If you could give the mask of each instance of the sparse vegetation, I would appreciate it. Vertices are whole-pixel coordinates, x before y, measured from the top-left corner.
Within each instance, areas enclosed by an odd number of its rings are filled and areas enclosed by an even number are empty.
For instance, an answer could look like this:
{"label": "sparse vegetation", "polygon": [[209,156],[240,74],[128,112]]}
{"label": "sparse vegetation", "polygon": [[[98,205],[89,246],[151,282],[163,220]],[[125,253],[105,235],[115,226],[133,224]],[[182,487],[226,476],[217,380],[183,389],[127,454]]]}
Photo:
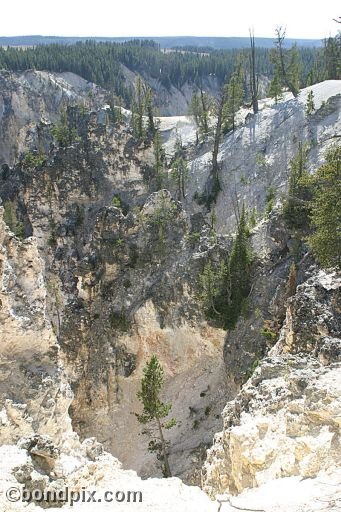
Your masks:
{"label": "sparse vegetation", "polygon": [[3,220],[14,234],[14,235],[20,239],[23,239],[25,236],[25,231],[23,222],[19,218],[17,212],[17,208],[15,202],[9,200],[4,202],[4,209]]}
{"label": "sparse vegetation", "polygon": [[121,208],[122,206],[121,198],[117,195],[114,195],[111,202],[111,206],[118,208]]}
{"label": "sparse vegetation", "polygon": [[152,215],[145,220],[149,222],[152,226],[156,226],[158,229],[158,234],[160,249],[164,249],[166,231],[169,224],[174,219],[176,215],[177,209],[176,203],[165,193],[161,192],[161,195],[159,203],[154,209]]}
{"label": "sparse vegetation", "polygon": [[30,151],[26,153],[25,153],[22,159],[22,167],[25,169],[32,169],[41,167],[44,164],[46,160],[46,154],[41,151]]}
{"label": "sparse vegetation", "polygon": [[66,111],[62,111],[59,122],[51,129],[51,135],[55,138],[57,142],[60,147],[66,147],[70,145],[75,141],[79,140],[76,129],[71,127],[69,123],[68,118]]}
{"label": "sparse vegetation", "polygon": [[200,240],[201,234],[199,231],[192,231],[192,232],[186,235],[185,237],[186,241],[192,245],[194,245]]}
{"label": "sparse vegetation", "polygon": [[277,322],[273,321],[274,320],[265,319],[263,322],[263,326],[260,331],[260,334],[268,341],[272,343],[275,341],[278,335],[278,327]]}

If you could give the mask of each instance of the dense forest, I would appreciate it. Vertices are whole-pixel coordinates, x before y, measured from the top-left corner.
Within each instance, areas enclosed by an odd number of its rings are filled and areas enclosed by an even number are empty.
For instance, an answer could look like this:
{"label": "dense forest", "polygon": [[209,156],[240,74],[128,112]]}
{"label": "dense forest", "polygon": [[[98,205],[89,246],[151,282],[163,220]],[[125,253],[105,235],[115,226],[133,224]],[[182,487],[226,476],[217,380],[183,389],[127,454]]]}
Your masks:
{"label": "dense forest", "polygon": [[[130,106],[134,94],[125,79],[121,64],[143,76],[159,80],[162,85],[168,88],[172,86],[181,87],[187,82],[200,86],[207,77],[215,76],[220,86],[228,81],[232,76],[237,60],[245,71],[246,77],[249,69],[249,49],[213,50],[207,47],[203,49],[185,48],[168,52],[162,51],[156,42],[149,40],[135,40],[129,42],[119,43],[87,41],[69,45],[56,44],[42,45],[31,48],[0,48],[0,69],[22,71],[30,69],[47,70],[57,72],[71,71],[112,91],[123,99],[126,106]],[[326,60],[327,41],[324,48],[298,47],[300,65],[300,81],[302,86],[328,78],[338,78],[330,75],[337,72]],[[271,58],[272,50],[265,48],[256,48],[256,63],[257,73],[272,78],[274,71],[273,59]],[[329,61],[337,59],[333,48],[329,48]]]}
{"label": "dense forest", "polygon": [[[211,49],[240,49],[249,47],[249,37],[232,37],[178,36],[166,36],[162,37],[139,37],[140,40],[146,40],[151,39],[157,43],[162,49],[172,49],[182,47],[208,47]],[[59,44],[68,45],[89,40],[97,42],[118,43],[124,43],[136,39],[136,37],[84,37],[28,35],[26,36],[18,36],[0,37],[0,46],[33,46],[51,44]],[[323,46],[323,41],[319,39],[294,39],[286,38],[285,45],[288,49],[295,44],[301,47],[319,47]],[[273,39],[269,37],[256,37],[256,46],[264,48],[272,48],[273,44]]]}

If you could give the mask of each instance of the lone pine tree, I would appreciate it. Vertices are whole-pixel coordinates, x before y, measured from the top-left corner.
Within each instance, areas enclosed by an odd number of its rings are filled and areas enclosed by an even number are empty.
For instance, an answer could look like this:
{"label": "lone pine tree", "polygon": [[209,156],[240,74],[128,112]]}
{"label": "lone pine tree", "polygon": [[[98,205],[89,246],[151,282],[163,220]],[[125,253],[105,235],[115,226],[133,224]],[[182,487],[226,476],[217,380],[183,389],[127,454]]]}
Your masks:
{"label": "lone pine tree", "polygon": [[160,396],[164,383],[164,370],[156,355],[153,355],[146,364],[143,370],[143,377],[141,381],[141,387],[137,394],[139,400],[143,406],[143,412],[140,414],[136,414],[138,421],[142,424],[150,424],[156,426],[156,435],[153,429],[148,433],[153,436],[148,447],[149,451],[157,453],[157,458],[161,461],[163,474],[166,478],[172,476],[168,458],[168,444],[164,436],[164,429],[171,429],[176,423],[174,418],[165,423],[163,421],[169,414],[173,404],[163,402]]}
{"label": "lone pine tree", "polygon": [[312,90],[308,92],[305,108],[306,113],[308,116],[312,114],[315,111],[314,94]]}

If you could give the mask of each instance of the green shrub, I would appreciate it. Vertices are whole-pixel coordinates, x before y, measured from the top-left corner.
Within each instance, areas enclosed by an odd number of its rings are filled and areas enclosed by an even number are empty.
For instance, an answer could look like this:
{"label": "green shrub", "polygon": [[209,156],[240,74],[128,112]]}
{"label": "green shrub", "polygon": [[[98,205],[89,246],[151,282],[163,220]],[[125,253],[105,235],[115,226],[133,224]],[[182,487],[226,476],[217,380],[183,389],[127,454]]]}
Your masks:
{"label": "green shrub", "polygon": [[22,167],[25,169],[33,169],[39,167],[40,167],[44,164],[46,160],[46,154],[40,151],[38,152],[29,151],[23,156],[22,163]]}
{"label": "green shrub", "polygon": [[278,335],[278,327],[277,323],[271,320],[265,320],[264,319],[263,326],[260,331],[260,334],[268,340],[268,341],[273,342],[275,341]]}
{"label": "green shrub", "polygon": [[111,205],[118,208],[121,208],[122,206],[121,198],[117,195],[114,195],[113,199],[112,197]]}
{"label": "green shrub", "polygon": [[14,234],[17,238],[23,239],[25,236],[25,231],[23,222],[19,219],[18,219],[16,207],[15,203],[9,200],[4,203],[4,209],[3,220]]}

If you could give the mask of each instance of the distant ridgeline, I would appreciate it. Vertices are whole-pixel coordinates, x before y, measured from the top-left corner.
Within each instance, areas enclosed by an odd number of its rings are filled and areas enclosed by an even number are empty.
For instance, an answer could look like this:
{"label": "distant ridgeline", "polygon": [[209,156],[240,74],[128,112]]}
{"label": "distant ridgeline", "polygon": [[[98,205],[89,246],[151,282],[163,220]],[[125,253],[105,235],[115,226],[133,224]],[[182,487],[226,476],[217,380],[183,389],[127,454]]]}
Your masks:
{"label": "distant ridgeline", "polygon": [[[219,86],[229,80],[238,61],[244,72],[246,82],[249,68],[248,48],[249,42],[248,38],[194,38],[190,37],[145,39],[115,42],[97,38],[79,42],[79,38],[68,38],[33,36],[11,38],[0,38],[0,69],[19,71],[32,69],[62,72],[69,71],[112,91],[115,95],[122,98],[125,106],[130,107],[133,95],[132,85],[127,83],[121,64],[144,77],[147,82],[149,78],[158,80],[168,89],[172,86],[180,88],[186,83],[195,84],[200,87],[208,77],[216,77]],[[327,78],[323,48],[319,40],[298,40],[299,52],[301,63],[300,73],[302,86]],[[256,39],[257,74],[271,78],[273,74],[273,64],[270,57],[273,39]],[[178,46],[178,51],[165,52],[162,48]],[[311,69],[314,69],[314,79],[311,78]],[[288,46],[293,40],[286,40]],[[222,46],[226,49],[214,49]]]}
{"label": "distant ridgeline", "polygon": [[[172,37],[139,37],[139,41],[153,40],[162,48],[189,47],[197,48],[222,49],[241,49],[249,47],[250,42],[248,37],[204,37],[182,36],[176,36]],[[44,44],[73,44],[77,42],[84,42],[89,40],[99,42],[109,42],[122,43],[138,39],[135,37],[74,37],[49,36],[33,35],[29,36],[0,37],[0,46],[34,46]],[[295,43],[301,47],[319,47],[323,46],[322,40],[316,39],[288,39],[284,42],[286,47],[290,47]],[[264,48],[273,48],[273,38],[255,38],[256,46]]]}

